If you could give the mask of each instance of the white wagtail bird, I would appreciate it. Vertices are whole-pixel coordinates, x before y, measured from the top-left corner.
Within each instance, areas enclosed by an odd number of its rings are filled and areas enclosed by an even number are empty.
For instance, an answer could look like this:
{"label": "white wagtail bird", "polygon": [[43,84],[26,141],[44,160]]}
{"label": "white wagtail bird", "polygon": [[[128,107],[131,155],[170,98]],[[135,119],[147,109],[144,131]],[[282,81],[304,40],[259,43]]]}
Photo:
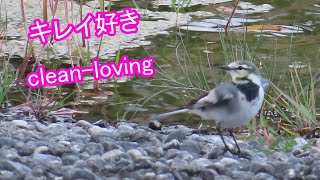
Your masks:
{"label": "white wagtail bird", "polygon": [[[221,133],[221,128],[232,129],[244,125],[253,119],[259,111],[262,105],[264,98],[264,90],[268,85],[269,81],[261,77],[261,75],[257,67],[252,62],[246,61],[235,61],[226,66],[220,66],[218,67],[229,72],[232,78],[232,81],[222,83],[207,93],[192,101],[183,108],[173,111],[155,116],[151,119],[160,120],[170,115],[181,113],[189,113],[198,115],[203,119],[216,121],[216,128],[225,146],[226,150],[234,154],[228,147]],[[245,157],[241,152],[232,132],[233,131],[229,131],[236,145],[238,151],[237,155],[240,157]]]}

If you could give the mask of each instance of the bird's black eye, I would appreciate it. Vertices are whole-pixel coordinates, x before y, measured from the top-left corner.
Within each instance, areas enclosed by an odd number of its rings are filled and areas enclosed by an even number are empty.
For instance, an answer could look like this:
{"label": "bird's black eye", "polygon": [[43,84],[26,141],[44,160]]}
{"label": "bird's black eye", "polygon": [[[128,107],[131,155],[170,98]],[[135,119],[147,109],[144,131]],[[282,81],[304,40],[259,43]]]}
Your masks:
{"label": "bird's black eye", "polygon": [[244,69],[241,65],[240,67],[239,65],[238,70],[243,70]]}

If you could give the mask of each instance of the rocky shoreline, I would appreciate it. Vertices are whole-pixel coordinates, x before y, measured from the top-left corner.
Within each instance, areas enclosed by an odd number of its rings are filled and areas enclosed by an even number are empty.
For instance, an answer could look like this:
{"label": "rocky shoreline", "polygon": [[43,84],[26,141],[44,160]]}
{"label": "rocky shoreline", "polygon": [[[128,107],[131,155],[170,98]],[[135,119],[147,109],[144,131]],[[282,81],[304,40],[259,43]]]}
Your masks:
{"label": "rocky shoreline", "polygon": [[[49,123],[45,125],[37,121],[7,120],[0,120],[0,179],[89,179],[161,179],[165,180],[170,179],[253,179],[257,180],[272,179],[320,179],[320,147],[313,146],[303,149],[304,143],[299,143],[287,152],[273,152],[267,155],[259,149],[259,143],[254,141],[246,142],[238,141],[242,150],[252,156],[252,160],[242,159],[228,152],[224,152],[224,147],[219,135],[212,135],[192,134],[190,129],[184,126],[173,126],[163,127],[161,131],[155,131],[146,126],[132,123],[122,122],[116,126],[100,127],[83,120],[76,122],[63,122]],[[226,137],[227,142],[232,146],[232,138]]]}

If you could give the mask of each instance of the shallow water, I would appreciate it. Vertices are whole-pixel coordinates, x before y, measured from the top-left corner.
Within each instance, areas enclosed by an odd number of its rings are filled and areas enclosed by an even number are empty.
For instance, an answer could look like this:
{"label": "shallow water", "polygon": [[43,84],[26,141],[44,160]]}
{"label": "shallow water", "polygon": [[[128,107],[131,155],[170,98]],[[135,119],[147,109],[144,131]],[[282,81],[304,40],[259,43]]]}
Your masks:
{"label": "shallow water", "polygon": [[[184,19],[178,22],[178,28],[170,25],[165,28],[160,28],[152,32],[152,28],[145,28],[143,36],[138,36],[129,40],[135,45],[123,45],[120,53],[129,55],[130,59],[140,59],[150,56],[155,57],[157,73],[156,77],[149,79],[139,77],[129,78],[124,78],[117,80],[99,81],[100,93],[99,95],[93,93],[93,82],[92,77],[88,77],[81,85],[84,89],[82,94],[69,99],[71,106],[90,113],[75,116],[79,119],[89,119],[93,121],[101,119],[111,121],[122,118],[137,122],[147,122],[146,118],[155,113],[174,109],[184,105],[194,97],[213,87],[222,80],[229,79],[223,72],[212,67],[216,64],[225,64],[233,60],[245,59],[254,60],[261,68],[262,74],[284,89],[290,85],[290,80],[288,80],[289,68],[295,65],[307,65],[297,70],[306,84],[309,77],[308,66],[312,66],[312,73],[316,74],[319,68],[320,43],[320,4],[318,0],[260,1],[249,0],[239,4],[231,21],[227,36],[223,31],[233,7],[233,3],[229,1],[223,1],[214,5],[211,0],[201,4],[193,2],[190,8],[181,9],[179,15]],[[164,15],[173,11],[167,1],[136,1],[142,11],[148,10],[154,14],[143,20],[156,23],[148,26],[154,25],[166,17],[175,17],[176,13]],[[104,47],[101,59],[108,61],[114,61],[117,48],[116,44],[107,43]],[[173,117],[169,122],[197,125],[200,121],[195,121],[196,117],[186,116]],[[66,67],[70,66],[63,54],[59,59],[52,60],[48,65],[53,68]],[[118,2],[113,2],[117,10],[125,7],[135,7],[130,0]],[[61,88],[64,95],[77,89],[75,85],[66,85]],[[57,94],[57,88],[48,88],[48,94]],[[15,92],[11,97],[23,97],[20,92]],[[318,82],[316,91],[320,95],[320,86]],[[125,36],[120,42],[126,44]],[[94,1],[87,1],[88,4],[94,4]],[[184,71],[188,72],[188,79]],[[169,78],[172,83],[167,83]],[[195,86],[199,89],[191,89]],[[317,101],[318,107],[320,107],[319,101]]]}

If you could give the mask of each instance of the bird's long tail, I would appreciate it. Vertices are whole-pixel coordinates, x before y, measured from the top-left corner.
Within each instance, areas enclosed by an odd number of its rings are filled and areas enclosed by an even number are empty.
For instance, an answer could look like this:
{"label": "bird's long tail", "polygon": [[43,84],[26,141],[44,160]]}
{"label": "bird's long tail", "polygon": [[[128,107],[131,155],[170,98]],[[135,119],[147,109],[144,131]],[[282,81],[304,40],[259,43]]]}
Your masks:
{"label": "bird's long tail", "polygon": [[169,112],[153,116],[151,116],[150,120],[155,120],[159,121],[169,116],[176,114],[184,113],[189,111],[189,109],[178,109],[180,110],[176,110]]}

